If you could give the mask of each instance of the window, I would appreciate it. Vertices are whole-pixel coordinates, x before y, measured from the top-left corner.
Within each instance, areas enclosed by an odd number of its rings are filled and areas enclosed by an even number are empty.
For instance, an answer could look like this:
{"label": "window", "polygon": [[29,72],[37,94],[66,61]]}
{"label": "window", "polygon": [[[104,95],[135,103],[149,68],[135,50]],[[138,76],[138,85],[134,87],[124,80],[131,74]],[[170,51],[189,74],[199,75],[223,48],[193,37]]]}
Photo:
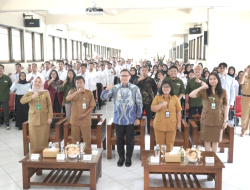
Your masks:
{"label": "window", "polygon": [[206,60],[205,51],[206,51],[206,47],[204,45],[203,40],[203,36],[201,36],[197,38],[197,59],[202,60]]}
{"label": "window", "polygon": [[180,45],[180,58],[184,59],[183,58],[183,45],[184,44]]}
{"label": "window", "polygon": [[25,34],[25,44],[26,60],[30,62],[35,61],[42,61],[43,59],[43,34],[32,32],[26,31]]}
{"label": "window", "polygon": [[0,61],[3,62],[10,62],[10,58],[9,54],[10,56],[9,45],[9,29],[4,27],[1,27],[0,25],[0,40],[1,44],[0,49],[1,53],[0,54]]}
{"label": "window", "polygon": [[179,52],[179,46],[177,46],[177,58],[179,58],[179,54],[180,50]]}
{"label": "window", "polygon": [[189,42],[189,59],[195,59],[195,39],[194,39],[190,41]]}
{"label": "window", "polygon": [[[24,60],[24,34],[22,29],[20,29],[12,27],[0,25],[0,62],[4,63],[17,62],[23,62]],[[27,45],[31,46],[31,59],[33,55],[32,50],[32,32],[30,36],[27,36],[28,38],[27,42],[30,43]]]}
{"label": "window", "polygon": [[25,44],[26,60],[29,61],[33,61],[33,46],[32,48],[33,44],[32,33],[30,32],[25,32]]}
{"label": "window", "polygon": [[68,51],[69,49],[68,55],[68,59],[71,60],[73,59],[72,54],[72,40],[69,40],[69,46]]}
{"label": "window", "polygon": [[62,59],[66,59],[66,39],[61,39],[61,45],[62,53],[61,57]]}
{"label": "window", "polygon": [[77,59],[81,59],[82,58],[81,54],[82,56],[81,49],[81,44],[83,43],[79,42],[78,41],[78,46]]}
{"label": "window", "polygon": [[34,33],[35,39],[35,61],[42,61],[42,34]]}
{"label": "window", "polygon": [[22,32],[21,30],[13,29],[12,30],[12,36],[13,56],[13,60],[16,62],[21,62],[23,60],[22,57]]}
{"label": "window", "polygon": [[48,36],[47,49],[47,59],[51,60],[50,61],[54,60],[53,55],[53,37],[52,36]]}
{"label": "window", "polygon": [[74,45],[73,50],[73,59],[77,59],[77,46],[78,48],[77,43],[76,41],[73,41],[73,47]]}
{"label": "window", "polygon": [[55,60],[60,60],[61,58],[61,54],[60,56],[61,52],[60,39],[60,38],[55,37],[55,49],[54,47],[55,51]]}

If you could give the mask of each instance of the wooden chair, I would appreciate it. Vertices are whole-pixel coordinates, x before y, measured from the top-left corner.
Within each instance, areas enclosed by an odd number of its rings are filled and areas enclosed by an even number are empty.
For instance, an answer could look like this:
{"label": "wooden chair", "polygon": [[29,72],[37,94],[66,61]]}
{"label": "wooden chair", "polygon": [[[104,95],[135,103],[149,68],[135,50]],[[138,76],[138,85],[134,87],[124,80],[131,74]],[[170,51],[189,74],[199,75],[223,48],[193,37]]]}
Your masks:
{"label": "wooden chair", "polygon": [[[58,142],[60,143],[63,139],[63,131],[62,127],[63,125],[66,121],[67,120],[64,116],[64,114],[60,113],[53,113],[52,123],[51,123],[50,127],[49,142]],[[29,132],[29,122],[27,121],[22,124],[23,132],[23,143],[24,157],[29,151],[29,145],[30,141]]]}
{"label": "wooden chair", "polygon": [[[234,143],[234,128],[232,125],[228,124],[227,127],[223,133],[222,140],[218,145],[219,149],[220,147],[220,152],[224,152],[224,148],[228,148],[228,163],[233,163],[233,159]],[[200,136],[200,132],[198,128],[198,125],[200,125],[200,115],[195,117],[193,118],[195,119],[189,119],[189,123],[190,127],[192,130],[192,135],[191,140],[192,138],[192,144],[198,146],[196,145],[200,145],[204,146],[204,142],[199,138]]]}
{"label": "wooden chair", "polygon": [[[190,147],[191,145],[189,141],[189,127],[185,119],[182,119],[181,124],[181,131],[176,130],[176,137],[174,142],[174,146],[183,146],[185,149]],[[150,123],[150,150],[154,150],[154,146],[156,146],[156,140],[153,125],[153,118]]]}
{"label": "wooden chair", "polygon": [[[103,143],[103,147],[105,151],[106,147],[106,118],[101,118],[102,114],[91,114],[92,125],[91,126],[91,144],[97,144],[97,148],[101,148],[102,146],[101,144]],[[64,125],[64,146],[68,145],[66,144],[68,143],[72,143],[71,128],[70,120],[68,120]]]}
{"label": "wooden chair", "polygon": [[[111,149],[114,150],[115,150],[116,141],[117,141],[115,128],[115,124],[113,122],[113,118],[111,118],[107,126],[107,159],[111,159],[112,158],[112,154]],[[144,151],[145,149],[145,128],[146,120],[144,119],[142,119],[140,125],[141,126],[137,126],[136,125],[135,132],[140,132],[140,135],[136,136],[134,136],[134,145],[136,145],[140,146],[140,157],[143,149]],[[126,137],[124,137],[125,142],[126,144]]]}

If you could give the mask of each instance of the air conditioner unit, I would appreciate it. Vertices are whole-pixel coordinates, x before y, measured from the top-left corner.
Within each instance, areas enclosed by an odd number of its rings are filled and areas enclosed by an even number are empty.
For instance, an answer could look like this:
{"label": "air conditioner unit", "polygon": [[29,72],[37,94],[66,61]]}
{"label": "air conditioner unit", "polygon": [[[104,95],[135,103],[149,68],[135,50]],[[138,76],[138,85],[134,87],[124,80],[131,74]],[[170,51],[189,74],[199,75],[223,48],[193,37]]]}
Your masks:
{"label": "air conditioner unit", "polygon": [[86,14],[90,16],[101,16],[105,15],[105,14],[102,8],[96,7],[88,7],[90,8],[86,8]]}

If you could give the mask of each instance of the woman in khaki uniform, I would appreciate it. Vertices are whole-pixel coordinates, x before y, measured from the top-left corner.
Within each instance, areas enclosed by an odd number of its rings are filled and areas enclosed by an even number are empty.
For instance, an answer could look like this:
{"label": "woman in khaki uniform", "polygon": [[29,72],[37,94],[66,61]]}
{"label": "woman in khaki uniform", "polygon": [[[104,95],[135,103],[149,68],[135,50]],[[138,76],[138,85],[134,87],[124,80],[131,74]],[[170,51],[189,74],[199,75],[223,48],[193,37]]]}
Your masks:
{"label": "woman in khaki uniform", "polygon": [[43,79],[38,76],[34,79],[33,87],[32,85],[32,90],[28,91],[20,100],[21,104],[24,104],[29,103],[29,113],[28,117],[29,125],[29,130],[30,144],[31,150],[37,147],[47,147],[48,145],[49,137],[50,125],[52,121],[53,114],[52,110],[52,106],[50,96],[48,91],[44,89],[44,83]]}
{"label": "woman in khaki uniform", "polygon": [[217,152],[218,142],[222,142],[222,138],[223,130],[227,127],[228,105],[228,98],[226,90],[222,89],[221,81],[217,73],[211,73],[208,78],[207,83],[203,82],[201,84],[202,86],[195,90],[188,95],[192,98],[202,97],[203,101],[203,108],[200,121],[201,124],[200,139],[204,141],[205,149],[206,151],[210,151],[211,147],[211,141],[212,143],[212,151]]}
{"label": "woman in khaki uniform", "polygon": [[163,81],[159,90],[159,95],[156,95],[152,103],[151,107],[151,111],[156,113],[153,126],[154,126],[154,130],[156,138],[156,144],[163,145],[161,144],[166,144],[167,146],[167,152],[171,151],[172,150],[176,134],[176,130],[181,128],[181,110],[182,110],[178,97],[174,95],[173,87],[171,82],[168,79],[167,81]]}

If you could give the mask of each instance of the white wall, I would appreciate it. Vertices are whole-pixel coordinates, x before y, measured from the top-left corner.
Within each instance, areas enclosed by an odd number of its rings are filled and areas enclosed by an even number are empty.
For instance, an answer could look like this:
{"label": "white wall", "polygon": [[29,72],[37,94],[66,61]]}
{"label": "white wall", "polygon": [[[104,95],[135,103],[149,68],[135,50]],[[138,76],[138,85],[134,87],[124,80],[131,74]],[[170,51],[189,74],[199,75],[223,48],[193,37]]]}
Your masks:
{"label": "white wall", "polygon": [[243,70],[246,66],[250,64],[248,60],[248,56],[250,52],[249,48],[250,40],[250,11],[243,11],[239,12],[235,11],[228,11],[214,10],[210,9],[209,12],[208,45],[208,49],[207,60],[209,68],[216,67],[221,62],[226,62],[230,66],[236,67],[236,71]]}

